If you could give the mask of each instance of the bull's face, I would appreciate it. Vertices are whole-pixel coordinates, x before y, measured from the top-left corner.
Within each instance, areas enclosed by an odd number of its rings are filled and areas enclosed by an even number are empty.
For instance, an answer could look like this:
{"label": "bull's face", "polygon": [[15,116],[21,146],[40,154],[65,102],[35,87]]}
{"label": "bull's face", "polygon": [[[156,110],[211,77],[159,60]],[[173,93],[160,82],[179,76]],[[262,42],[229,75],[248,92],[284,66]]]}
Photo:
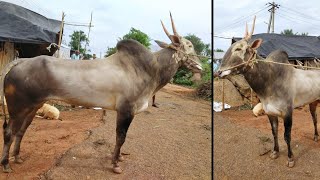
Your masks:
{"label": "bull's face", "polygon": [[187,68],[191,69],[192,72],[197,73],[201,72],[202,70],[202,66],[200,60],[196,54],[193,44],[189,40],[182,37],[180,38],[181,50],[187,55],[185,59],[182,60],[183,66],[184,64]]}
{"label": "bull's face", "polygon": [[251,32],[249,35],[247,26],[246,24],[246,29],[244,38],[241,40],[231,45],[224,56],[222,60],[221,65],[216,75],[222,77],[233,74],[238,74],[242,73],[248,68],[249,62],[250,62],[256,58],[257,50],[260,46],[262,42],[262,39],[258,39],[249,44],[249,40],[250,40],[254,30],[255,20],[255,16],[254,19]]}
{"label": "bull's face", "polygon": [[173,35],[170,34],[161,21],[163,29],[171,41],[173,43],[169,44],[159,41],[155,41],[160,47],[165,48],[171,48],[177,50],[175,59],[181,65],[183,65],[190,69],[193,73],[200,73],[202,70],[202,66],[199,58],[196,54],[193,44],[187,39],[179,35],[176,30],[172,17],[170,12],[171,24],[172,22]]}
{"label": "bull's face", "polygon": [[261,45],[262,41],[262,39],[258,39],[253,42],[253,43],[249,44],[247,39],[243,39],[233,44],[227,51],[222,60],[221,65],[217,73],[220,77],[223,77],[228,75],[237,74],[243,73],[246,68],[248,68],[248,63],[246,62],[253,60],[255,57],[257,52],[257,48]]}

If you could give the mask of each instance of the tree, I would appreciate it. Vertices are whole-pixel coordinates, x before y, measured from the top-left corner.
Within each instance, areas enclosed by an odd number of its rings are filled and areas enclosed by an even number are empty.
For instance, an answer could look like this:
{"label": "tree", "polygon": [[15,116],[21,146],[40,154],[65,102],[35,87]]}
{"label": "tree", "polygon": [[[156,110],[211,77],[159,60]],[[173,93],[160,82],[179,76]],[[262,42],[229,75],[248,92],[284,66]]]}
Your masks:
{"label": "tree", "polygon": [[294,33],[292,29],[284,29],[283,32],[282,30],[280,34],[287,35],[295,35],[308,36],[308,33],[306,32],[304,32],[300,34],[298,32]]}
{"label": "tree", "polygon": [[[86,55],[85,49],[82,46],[83,43],[89,44],[89,40],[86,35],[85,35],[83,31],[79,30],[81,31],[74,31],[72,35],[70,35],[71,40],[69,44],[69,46],[70,46],[72,50],[78,50],[79,47],[80,54],[81,53],[85,55]],[[88,51],[90,51],[89,49]]]}
{"label": "tree", "polygon": [[218,48],[214,50],[216,51],[214,52],[224,52],[224,50]]}
{"label": "tree", "polygon": [[116,47],[107,47],[107,50],[105,55],[104,56],[105,58],[110,56],[116,52]]}
{"label": "tree", "polygon": [[151,40],[148,35],[137,29],[133,28],[131,28],[128,34],[124,35],[121,39],[120,37],[120,40],[132,39],[135,40],[139,42],[147,48],[150,49],[149,47],[151,44],[150,42]]}
{"label": "tree", "polygon": [[[130,33],[125,34],[121,39],[121,37],[118,39],[118,43],[121,40],[131,39],[135,40],[139,42],[147,48],[150,49],[150,45],[151,45],[150,41],[151,41],[150,37],[146,34],[139,30],[134,28],[131,28],[129,32]],[[104,57],[107,57],[115,53],[116,51],[116,47],[107,47],[107,49],[106,53]]]}
{"label": "tree", "polygon": [[283,32],[282,30],[280,34],[287,35],[297,35],[295,34],[294,34],[292,29],[284,29]]}
{"label": "tree", "polygon": [[188,35],[183,38],[185,38],[189,40],[193,44],[194,48],[194,49],[198,55],[202,54],[204,51],[206,47],[206,46],[202,41],[200,38],[193,34],[188,34]]}

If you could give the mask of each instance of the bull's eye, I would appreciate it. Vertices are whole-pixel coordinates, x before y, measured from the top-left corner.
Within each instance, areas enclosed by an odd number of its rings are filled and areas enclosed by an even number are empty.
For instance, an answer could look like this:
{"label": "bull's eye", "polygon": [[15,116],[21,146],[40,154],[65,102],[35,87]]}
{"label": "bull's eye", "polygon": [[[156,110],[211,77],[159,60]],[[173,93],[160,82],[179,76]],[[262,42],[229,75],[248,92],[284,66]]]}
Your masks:
{"label": "bull's eye", "polygon": [[241,51],[243,49],[240,48],[236,48],[235,51]]}
{"label": "bull's eye", "polygon": [[189,45],[190,48],[192,48],[192,45]]}

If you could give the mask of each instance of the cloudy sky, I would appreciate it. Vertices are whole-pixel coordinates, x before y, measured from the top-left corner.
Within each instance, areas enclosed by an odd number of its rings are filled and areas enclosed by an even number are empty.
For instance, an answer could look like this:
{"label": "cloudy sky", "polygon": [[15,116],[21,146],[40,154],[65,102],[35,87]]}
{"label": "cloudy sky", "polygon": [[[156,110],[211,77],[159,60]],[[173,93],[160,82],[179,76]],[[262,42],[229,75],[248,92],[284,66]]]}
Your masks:
{"label": "cloudy sky", "polygon": [[[256,15],[256,24],[254,34],[267,32],[270,15],[268,3],[273,1],[240,0],[242,1],[228,0],[214,0],[214,49],[220,49],[227,50],[231,43],[230,37],[243,37],[245,29],[245,24],[247,21],[250,30],[253,19],[254,15]],[[301,33],[304,32],[312,36],[320,36],[320,18],[319,13],[320,1],[316,0],[300,1],[302,0],[279,0],[274,3],[281,5],[275,12],[275,23],[274,32],[279,33],[285,29],[291,29],[295,32]]]}
{"label": "cloudy sky", "polygon": [[[113,0],[88,0],[84,1],[74,0],[56,0],[52,1],[44,0],[4,0],[27,8],[32,10],[49,18],[61,20],[62,10],[66,13],[65,22],[89,23],[91,11],[93,14],[93,18],[92,22],[94,26],[91,30],[90,37],[90,45],[89,49],[99,57],[100,52],[104,53],[108,46],[113,47],[117,44],[117,39],[128,33],[131,27],[138,29],[147,34],[153,39],[169,42],[169,40],[163,31],[161,26],[160,19],[164,22],[168,29],[171,29],[169,11],[171,11],[179,34],[184,35],[191,33],[196,35],[202,39],[205,43],[211,43],[211,25],[212,21],[211,12],[211,0],[199,0],[195,1],[175,0],[121,0],[117,1]],[[88,28],[83,27],[65,26],[64,37],[65,42],[69,43],[70,39],[69,36],[73,31],[82,30],[88,34]]]}

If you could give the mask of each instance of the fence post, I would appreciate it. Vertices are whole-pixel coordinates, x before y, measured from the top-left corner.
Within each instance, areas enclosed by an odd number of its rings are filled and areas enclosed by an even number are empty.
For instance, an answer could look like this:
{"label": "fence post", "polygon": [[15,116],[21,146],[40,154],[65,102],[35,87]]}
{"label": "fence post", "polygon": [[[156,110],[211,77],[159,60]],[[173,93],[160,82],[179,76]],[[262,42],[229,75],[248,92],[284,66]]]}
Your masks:
{"label": "fence post", "polygon": [[222,79],[222,109],[224,112],[225,108],[224,95],[224,79]]}
{"label": "fence post", "polygon": [[253,107],[253,91],[251,87],[250,86],[251,96],[251,100],[250,98],[251,102],[251,110]]}

